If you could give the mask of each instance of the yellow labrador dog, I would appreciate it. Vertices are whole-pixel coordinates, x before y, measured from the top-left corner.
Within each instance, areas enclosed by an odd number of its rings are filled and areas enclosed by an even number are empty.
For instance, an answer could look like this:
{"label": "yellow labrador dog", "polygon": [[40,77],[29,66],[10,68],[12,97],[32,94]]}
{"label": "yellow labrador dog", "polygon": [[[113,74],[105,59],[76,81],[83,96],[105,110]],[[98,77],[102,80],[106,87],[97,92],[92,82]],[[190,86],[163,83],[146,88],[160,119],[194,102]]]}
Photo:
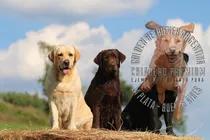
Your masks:
{"label": "yellow labrador dog", "polygon": [[[154,77],[159,79],[156,81],[158,96],[158,100],[162,105],[165,99],[165,90],[170,90],[174,91],[178,93],[178,98],[174,115],[174,119],[177,121],[180,120],[181,114],[181,105],[185,95],[187,81],[186,83],[187,71],[186,72],[187,67],[187,64],[185,60],[184,62],[184,55],[183,55],[186,45],[186,41],[183,39],[182,34],[177,34],[169,33],[169,30],[165,29],[160,25],[154,22],[155,21],[149,21],[145,26],[149,29],[155,29],[159,28],[161,31],[161,29],[165,31],[165,34],[161,34],[157,35],[156,45],[156,48],[150,64],[150,68],[152,68],[153,72],[151,73],[154,73],[154,68],[156,68],[156,76],[150,74],[145,78],[149,80],[148,81],[144,81],[140,88],[142,92],[147,92],[151,89],[155,82],[153,81]],[[194,31],[194,24],[190,24],[179,27],[180,31],[183,31],[191,33]],[[157,68],[161,68],[160,69],[162,72],[165,67],[166,71],[166,75],[168,76],[163,76],[159,74],[158,75]],[[171,71],[173,70],[178,72],[178,73]],[[154,32],[157,34],[157,30]]]}
{"label": "yellow labrador dog", "polygon": [[55,47],[53,51],[48,55],[49,58],[53,63],[52,67],[48,71],[45,84],[45,90],[48,97],[51,114],[51,125],[52,129],[67,129],[71,130],[86,129],[91,129],[92,125],[93,116],[90,109],[87,105],[84,99],[81,89],[81,83],[80,78],[77,72],[76,63],[80,59],[80,54],[77,49],[73,46],[67,46],[61,45]]}

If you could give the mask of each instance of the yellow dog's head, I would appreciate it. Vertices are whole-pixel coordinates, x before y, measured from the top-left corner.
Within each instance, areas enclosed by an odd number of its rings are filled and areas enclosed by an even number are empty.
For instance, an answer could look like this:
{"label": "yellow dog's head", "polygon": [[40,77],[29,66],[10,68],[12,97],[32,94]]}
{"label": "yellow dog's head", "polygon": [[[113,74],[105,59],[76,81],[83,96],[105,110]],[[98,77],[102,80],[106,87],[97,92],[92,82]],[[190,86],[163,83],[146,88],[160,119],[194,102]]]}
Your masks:
{"label": "yellow dog's head", "polygon": [[70,73],[71,69],[73,69],[73,68],[78,60],[79,60],[80,56],[80,54],[78,50],[73,46],[69,46],[59,45],[60,46],[55,46],[55,48],[49,53],[48,58],[53,62],[54,66],[57,71],[57,72],[61,72],[64,75],[66,75]]}
{"label": "yellow dog's head", "polygon": [[[177,34],[169,33],[169,29],[168,31],[167,28],[163,28],[162,26],[158,24],[153,21],[150,21],[145,24],[146,28],[153,30],[159,28],[162,32],[164,29],[165,33],[164,34],[158,35],[157,34],[157,29],[155,32],[157,36],[156,44],[156,48],[167,55],[169,60],[169,62],[175,62],[177,59],[177,57],[181,56],[184,51],[186,46],[186,42],[180,32]],[[194,29],[194,25],[195,24],[191,23],[190,24],[179,27],[179,31],[184,31],[189,33],[193,33]],[[174,32],[176,32],[175,30]]]}

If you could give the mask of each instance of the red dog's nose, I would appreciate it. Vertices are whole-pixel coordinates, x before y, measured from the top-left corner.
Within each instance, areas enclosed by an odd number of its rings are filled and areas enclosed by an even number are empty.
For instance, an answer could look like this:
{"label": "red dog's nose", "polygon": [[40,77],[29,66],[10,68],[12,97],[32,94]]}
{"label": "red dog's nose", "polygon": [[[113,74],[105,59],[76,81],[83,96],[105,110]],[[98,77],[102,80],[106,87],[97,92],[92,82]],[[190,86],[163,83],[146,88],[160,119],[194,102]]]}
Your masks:
{"label": "red dog's nose", "polygon": [[175,92],[179,92],[180,90],[180,86],[176,85],[174,88]]}
{"label": "red dog's nose", "polygon": [[175,52],[175,48],[170,48],[170,51],[173,55]]}

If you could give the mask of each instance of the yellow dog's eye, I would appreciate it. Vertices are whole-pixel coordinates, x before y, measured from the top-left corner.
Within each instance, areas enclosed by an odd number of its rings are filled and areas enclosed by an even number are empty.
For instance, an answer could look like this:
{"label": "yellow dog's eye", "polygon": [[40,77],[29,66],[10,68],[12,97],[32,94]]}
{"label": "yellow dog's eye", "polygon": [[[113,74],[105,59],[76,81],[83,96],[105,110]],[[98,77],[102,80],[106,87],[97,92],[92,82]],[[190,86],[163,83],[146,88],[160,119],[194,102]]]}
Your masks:
{"label": "yellow dog's eye", "polygon": [[71,53],[69,53],[69,56],[73,56],[73,54]]}
{"label": "yellow dog's eye", "polygon": [[61,53],[59,54],[57,55],[59,56],[63,56],[63,54]]}

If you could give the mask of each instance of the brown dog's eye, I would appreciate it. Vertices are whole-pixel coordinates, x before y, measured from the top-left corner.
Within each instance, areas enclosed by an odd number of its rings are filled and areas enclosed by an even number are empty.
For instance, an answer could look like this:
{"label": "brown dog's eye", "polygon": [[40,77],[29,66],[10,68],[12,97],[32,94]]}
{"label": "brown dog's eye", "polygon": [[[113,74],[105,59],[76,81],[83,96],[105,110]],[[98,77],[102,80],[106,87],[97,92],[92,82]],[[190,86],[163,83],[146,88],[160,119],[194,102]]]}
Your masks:
{"label": "brown dog's eye", "polygon": [[104,60],[107,60],[109,58],[106,56],[104,56]]}
{"label": "brown dog's eye", "polygon": [[69,56],[73,56],[73,54],[71,53],[69,53]]}
{"label": "brown dog's eye", "polygon": [[112,57],[117,58],[117,56],[115,55]]}
{"label": "brown dog's eye", "polygon": [[61,53],[57,55],[59,56],[59,57],[64,55]]}
{"label": "brown dog's eye", "polygon": [[117,55],[113,53],[110,55],[115,58],[117,58]]}

